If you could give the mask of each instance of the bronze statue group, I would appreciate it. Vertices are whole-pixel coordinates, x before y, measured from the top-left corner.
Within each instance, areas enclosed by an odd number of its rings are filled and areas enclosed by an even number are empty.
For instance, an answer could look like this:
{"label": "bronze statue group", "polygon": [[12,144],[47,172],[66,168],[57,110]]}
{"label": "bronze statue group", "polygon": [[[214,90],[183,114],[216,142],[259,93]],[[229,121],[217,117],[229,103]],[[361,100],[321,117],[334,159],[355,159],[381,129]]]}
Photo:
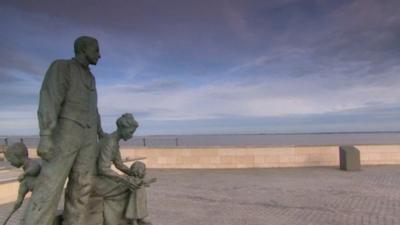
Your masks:
{"label": "bronze statue group", "polygon": [[[136,225],[143,224],[151,224],[148,217],[146,194],[145,188],[157,180],[153,178],[149,180],[146,176],[146,165],[140,161],[136,161],[129,167],[123,163],[119,147],[119,140],[129,140],[139,125],[130,113],[123,114],[117,121],[117,130],[110,134],[103,133],[97,106],[97,95],[95,78],[90,70],[89,65],[96,65],[101,56],[97,39],[87,36],[81,36],[75,40],[74,47],[75,57],[69,60],[57,60],[51,64],[46,73],[40,92],[38,115],[40,134],[40,141],[37,149],[38,155],[42,158],[41,162],[29,158],[26,146],[20,143],[14,144],[7,148],[5,155],[7,160],[15,167],[22,167],[24,172],[18,179],[20,183],[17,200],[13,210],[4,223],[8,221],[9,217],[20,207],[26,194],[32,190],[32,195],[25,210],[21,224],[26,225],[88,225],[93,224],[115,225],[127,223]],[[100,212],[93,214],[88,213],[90,202],[96,199],[102,206]],[[68,178],[62,215],[57,215],[57,209],[67,178]],[[123,174],[121,175],[110,168],[113,164]]]}

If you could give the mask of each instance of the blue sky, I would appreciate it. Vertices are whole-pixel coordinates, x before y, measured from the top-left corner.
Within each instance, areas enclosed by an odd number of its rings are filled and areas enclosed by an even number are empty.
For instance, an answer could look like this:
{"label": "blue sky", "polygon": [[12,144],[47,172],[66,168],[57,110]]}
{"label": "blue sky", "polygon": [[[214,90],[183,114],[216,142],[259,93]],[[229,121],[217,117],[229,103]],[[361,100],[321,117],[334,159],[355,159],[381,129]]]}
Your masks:
{"label": "blue sky", "polygon": [[158,134],[257,133],[298,132],[383,131],[400,131],[400,22],[400,1],[394,0],[273,0],[235,1],[221,0],[115,1],[96,0],[80,1],[16,1],[6,0],[1,2],[0,19],[0,135],[26,135],[39,133],[36,113],[41,82],[48,67],[53,60],[73,57],[73,40],[80,35],[94,36],[99,40],[102,57],[97,66],[90,67],[96,78],[99,97],[99,107],[105,131],[110,132],[115,129],[114,121],[123,113],[131,111],[140,123],[139,135]]}

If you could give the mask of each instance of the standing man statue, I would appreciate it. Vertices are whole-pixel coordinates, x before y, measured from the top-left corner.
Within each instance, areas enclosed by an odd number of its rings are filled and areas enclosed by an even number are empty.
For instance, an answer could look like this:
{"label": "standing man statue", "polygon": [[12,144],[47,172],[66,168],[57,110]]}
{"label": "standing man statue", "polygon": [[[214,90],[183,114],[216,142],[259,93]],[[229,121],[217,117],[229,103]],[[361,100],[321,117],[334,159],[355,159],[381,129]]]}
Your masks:
{"label": "standing man statue", "polygon": [[22,225],[51,225],[54,220],[57,208],[67,177],[68,181],[65,197],[64,216],[64,225],[82,225],[91,189],[92,178],[95,171],[97,154],[96,146],[97,138],[101,138],[103,134],[97,107],[97,96],[95,80],[89,68],[89,64],[96,65],[100,56],[98,43],[96,39],[88,36],[83,36],[76,39],[74,45],[75,57],[70,60],[57,60],[51,64],[45,76],[41,89],[38,116],[40,131],[40,142],[38,148],[38,154],[43,160],[42,170],[38,178],[37,186],[33,192],[23,219]]}

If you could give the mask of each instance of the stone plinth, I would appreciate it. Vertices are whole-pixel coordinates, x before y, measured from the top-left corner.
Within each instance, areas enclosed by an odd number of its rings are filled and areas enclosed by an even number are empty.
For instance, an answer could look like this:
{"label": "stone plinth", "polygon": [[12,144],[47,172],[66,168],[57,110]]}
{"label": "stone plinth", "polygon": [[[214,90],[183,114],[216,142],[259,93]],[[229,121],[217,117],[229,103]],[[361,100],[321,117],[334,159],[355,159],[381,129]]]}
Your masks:
{"label": "stone plinth", "polygon": [[361,169],[360,156],[360,151],[356,148],[353,146],[340,146],[339,148],[340,168],[341,170],[350,171],[358,171]]}

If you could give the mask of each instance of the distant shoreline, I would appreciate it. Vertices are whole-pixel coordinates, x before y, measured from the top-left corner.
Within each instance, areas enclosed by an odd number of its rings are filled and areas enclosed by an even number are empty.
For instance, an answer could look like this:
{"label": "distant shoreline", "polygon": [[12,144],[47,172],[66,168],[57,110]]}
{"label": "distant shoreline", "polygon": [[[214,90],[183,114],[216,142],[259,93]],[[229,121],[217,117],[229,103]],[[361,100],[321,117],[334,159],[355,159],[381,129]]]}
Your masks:
{"label": "distant shoreline", "polygon": [[[390,134],[395,133],[400,133],[400,129],[399,131],[346,131],[318,132],[279,132],[267,133],[269,132],[261,133],[225,133],[193,134],[158,134],[140,135],[135,137],[154,137],[163,136],[167,137],[180,136],[215,136],[236,135],[318,135],[323,134],[321,135],[332,134],[379,134],[386,133]],[[35,137],[39,137],[39,135],[0,135],[0,139],[3,138],[23,138],[25,137],[30,138]]]}
{"label": "distant shoreline", "polygon": [[[281,133],[249,134],[211,134],[189,135],[157,135],[135,136],[130,140],[120,143],[122,147],[217,147],[247,147],[270,146],[309,146],[332,145],[377,145],[400,144],[400,131],[380,131],[376,132],[327,132],[321,133]],[[29,147],[36,147],[39,140],[39,136],[8,136],[8,143],[20,142],[22,137],[24,143]],[[0,140],[1,144],[5,143],[4,137]]]}

